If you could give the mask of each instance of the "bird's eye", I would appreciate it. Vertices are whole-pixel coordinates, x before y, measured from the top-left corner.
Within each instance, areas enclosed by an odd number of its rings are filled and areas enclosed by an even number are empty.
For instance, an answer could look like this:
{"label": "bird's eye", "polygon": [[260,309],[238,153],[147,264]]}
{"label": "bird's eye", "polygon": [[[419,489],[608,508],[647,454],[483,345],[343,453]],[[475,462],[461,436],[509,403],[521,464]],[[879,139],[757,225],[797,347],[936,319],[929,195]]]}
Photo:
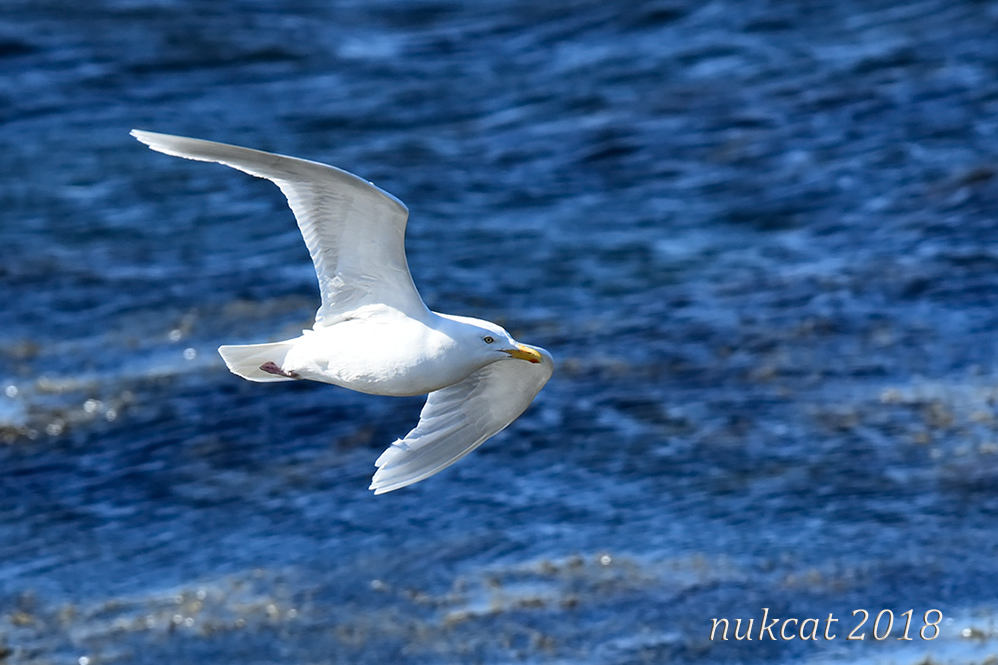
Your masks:
{"label": "bird's eye", "polygon": [[491,336],[485,336],[483,339],[484,342],[488,344],[492,344],[494,342],[494,338]]}

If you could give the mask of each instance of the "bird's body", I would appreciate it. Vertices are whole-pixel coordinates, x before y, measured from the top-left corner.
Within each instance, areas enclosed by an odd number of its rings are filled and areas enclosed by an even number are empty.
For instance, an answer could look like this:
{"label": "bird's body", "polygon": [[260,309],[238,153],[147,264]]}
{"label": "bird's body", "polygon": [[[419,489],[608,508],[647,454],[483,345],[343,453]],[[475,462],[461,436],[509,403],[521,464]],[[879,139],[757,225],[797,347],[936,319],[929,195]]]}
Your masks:
{"label": "bird's body", "polygon": [[196,160],[217,162],[275,182],[287,196],[315,266],[322,300],[313,328],[295,339],[263,344],[222,346],[219,350],[231,372],[253,381],[315,380],[370,394],[397,396],[429,394],[416,429],[388,448],[375,464],[379,467],[370,487],[380,494],[426,478],[449,466],[508,425],[523,412],[553,373],[553,360],[545,350],[517,343],[502,327],[479,319],[434,313],[425,306],[413,284],[404,255],[404,232],[408,211],[399,200],[354,175],[315,162],[207,141],[134,130],[133,135],[157,151]]}
{"label": "bird's body", "polygon": [[[289,376],[273,375],[275,380],[299,378],[328,383],[363,393],[390,396],[411,396],[427,394],[458,382],[486,364],[479,358],[465,354],[458,335],[472,320],[459,320],[429,311],[424,320],[407,317],[393,310],[369,306],[370,313],[342,320],[328,327],[304,331],[302,336],[284,343],[289,345],[284,359],[277,363],[278,354],[271,354],[277,367]],[[499,333],[484,327],[492,325],[483,321],[476,321],[484,335]],[[223,357],[233,348],[246,348],[222,346]],[[358,354],[357,348],[365,348],[364,354]]]}
{"label": "bird's body", "polygon": [[[350,319],[318,331],[306,331],[288,355],[282,369],[298,374],[303,378],[330,383],[364,393],[393,396],[411,396],[425,394],[459,381],[478,368],[465,363],[453,364],[446,362],[452,357],[459,359],[453,339],[425,322],[390,313],[372,318]],[[374,353],[368,352],[362,357],[353,352],[359,342],[378,350]],[[406,341],[406,346],[399,346],[399,339]]]}

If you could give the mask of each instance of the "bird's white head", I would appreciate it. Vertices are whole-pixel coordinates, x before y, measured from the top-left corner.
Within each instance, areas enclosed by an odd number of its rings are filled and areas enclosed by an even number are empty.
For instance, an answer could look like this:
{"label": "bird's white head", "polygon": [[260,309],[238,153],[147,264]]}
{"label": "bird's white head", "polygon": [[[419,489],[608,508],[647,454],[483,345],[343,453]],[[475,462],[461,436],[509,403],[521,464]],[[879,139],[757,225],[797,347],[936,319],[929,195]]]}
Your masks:
{"label": "bird's white head", "polygon": [[544,362],[544,358],[540,351],[530,346],[519,343],[502,327],[484,320],[448,315],[447,317],[459,324],[452,333],[467,355],[480,360],[482,366],[501,360],[512,358],[536,364]]}

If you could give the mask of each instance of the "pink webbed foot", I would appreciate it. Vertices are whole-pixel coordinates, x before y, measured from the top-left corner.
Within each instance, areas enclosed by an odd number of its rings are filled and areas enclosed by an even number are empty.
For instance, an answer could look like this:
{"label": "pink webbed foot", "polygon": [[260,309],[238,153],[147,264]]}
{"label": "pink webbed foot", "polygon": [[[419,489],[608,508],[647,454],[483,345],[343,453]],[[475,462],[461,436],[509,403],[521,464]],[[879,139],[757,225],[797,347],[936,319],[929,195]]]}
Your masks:
{"label": "pink webbed foot", "polygon": [[299,376],[296,372],[287,372],[280,368],[277,364],[272,361],[268,361],[258,367],[263,371],[275,375],[298,380]]}

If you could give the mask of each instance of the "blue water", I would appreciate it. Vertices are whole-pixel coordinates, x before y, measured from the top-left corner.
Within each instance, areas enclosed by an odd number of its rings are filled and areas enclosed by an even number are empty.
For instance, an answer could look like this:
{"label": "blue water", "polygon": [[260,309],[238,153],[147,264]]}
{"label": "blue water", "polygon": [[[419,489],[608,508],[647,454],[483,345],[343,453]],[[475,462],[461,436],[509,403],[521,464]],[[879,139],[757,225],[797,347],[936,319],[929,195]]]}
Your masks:
{"label": "blue water", "polygon": [[[0,28],[0,663],[852,663],[981,662],[998,652],[998,337],[998,5],[992,2],[531,2],[283,2],[7,0]],[[412,209],[407,244],[413,278],[432,309],[499,321],[519,339],[551,349],[558,371],[523,418],[459,465],[411,488],[375,498],[366,488],[381,450],[415,424],[422,400],[377,398],[318,384],[251,385],[226,372],[216,346],[283,338],[309,325],[319,299],[307,252],[277,188],[231,170],[154,154],[127,135],[133,127],[224,141],[324,161],[369,178]],[[712,618],[761,620],[763,607],[779,618],[837,617],[834,641],[708,640]],[[941,637],[928,642],[916,634],[930,608],[942,612]],[[894,612],[894,632],[882,642],[868,634],[881,609]],[[859,607],[871,612],[865,641],[845,641]],[[914,610],[910,642],[899,641],[908,609]]]}

